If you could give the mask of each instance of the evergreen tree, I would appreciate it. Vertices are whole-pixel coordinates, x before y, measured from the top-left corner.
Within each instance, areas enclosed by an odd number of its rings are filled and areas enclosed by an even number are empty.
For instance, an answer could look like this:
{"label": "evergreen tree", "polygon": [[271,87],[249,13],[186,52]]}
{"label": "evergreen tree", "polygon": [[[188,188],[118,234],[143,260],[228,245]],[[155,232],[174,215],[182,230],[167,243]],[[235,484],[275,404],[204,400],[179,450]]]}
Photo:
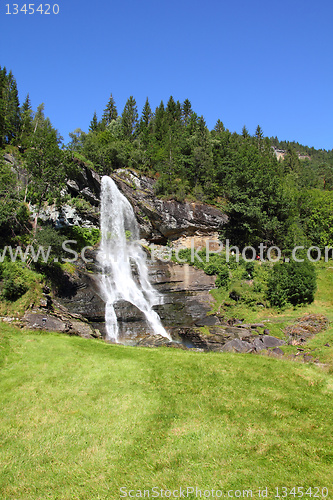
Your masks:
{"label": "evergreen tree", "polygon": [[147,145],[149,141],[149,137],[152,127],[152,120],[153,116],[149,101],[147,96],[145,104],[143,108],[142,113],[139,124],[139,129],[140,137],[144,145],[147,146]]}
{"label": "evergreen tree", "polygon": [[191,116],[193,112],[192,110],[191,103],[188,99],[185,99],[182,106],[182,116],[184,125],[187,126],[189,122]]}
{"label": "evergreen tree", "polygon": [[28,146],[33,130],[33,113],[30,100],[29,93],[27,96],[20,110],[21,119],[20,132],[20,145],[24,150]]}
{"label": "evergreen tree", "polygon": [[19,137],[20,121],[20,112],[18,94],[16,81],[11,72],[7,73],[6,68],[0,69],[0,116],[1,114],[0,123],[0,146],[14,142]]}
{"label": "evergreen tree", "polygon": [[221,133],[225,131],[225,128],[223,122],[219,119],[218,119],[216,124],[214,128],[215,131],[220,134]]}
{"label": "evergreen tree", "polygon": [[108,103],[104,111],[102,118],[102,122],[105,127],[109,125],[110,124],[112,120],[116,120],[118,116],[118,114],[116,106],[115,101],[111,93]]}
{"label": "evergreen tree", "polygon": [[143,108],[141,117],[140,122],[140,127],[147,128],[151,123],[152,118],[153,116],[151,108],[149,102],[148,97],[147,97]]}
{"label": "evergreen tree", "polygon": [[[190,180],[193,186],[194,186],[200,183],[203,185],[207,179],[209,186],[211,186],[213,160],[212,149],[209,132],[206,125],[203,115],[198,119],[197,128],[194,136],[195,138],[195,146],[193,150],[193,169]],[[207,193],[210,195],[213,193]]]}
{"label": "evergreen tree", "polygon": [[163,101],[161,101],[160,105],[156,108],[153,123],[154,132],[154,136],[157,141],[161,141],[164,136],[166,132],[165,110]]}
{"label": "evergreen tree", "polygon": [[130,96],[125,105],[122,115],[122,127],[124,136],[131,139],[134,138],[137,131],[138,121],[138,114],[136,102],[133,96]]}
{"label": "evergreen tree", "polygon": [[300,161],[295,151],[291,146],[292,145],[288,144],[287,151],[284,157],[283,162],[283,166],[284,170],[286,173],[293,172],[297,174],[299,173],[300,167]]}
{"label": "evergreen tree", "polygon": [[1,65],[0,68],[0,147],[4,146],[5,140],[5,97],[6,77],[6,68],[1,68]]}
{"label": "evergreen tree", "polygon": [[91,132],[93,132],[97,131],[98,127],[98,120],[96,111],[94,111],[94,114],[92,119],[90,123],[89,130]]}
{"label": "evergreen tree", "polygon": [[258,149],[260,150],[262,149],[263,137],[264,137],[263,132],[260,126],[258,125],[256,129],[255,136],[256,141],[257,143]]}
{"label": "evergreen tree", "polygon": [[180,101],[175,102],[172,96],[170,96],[166,109],[166,119],[169,125],[172,125],[176,123],[180,123],[181,117],[181,106],[179,102]]}
{"label": "evergreen tree", "polygon": [[242,137],[245,139],[249,137],[249,133],[247,127],[244,125],[242,129]]}

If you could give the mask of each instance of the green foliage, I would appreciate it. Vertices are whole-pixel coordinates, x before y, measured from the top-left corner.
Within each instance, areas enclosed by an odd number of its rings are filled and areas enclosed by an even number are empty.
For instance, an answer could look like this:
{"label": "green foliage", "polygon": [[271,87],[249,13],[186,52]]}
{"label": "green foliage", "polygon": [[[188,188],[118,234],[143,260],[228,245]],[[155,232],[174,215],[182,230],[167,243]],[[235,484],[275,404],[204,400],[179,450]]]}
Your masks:
{"label": "green foliage", "polygon": [[267,297],[271,305],[282,308],[288,303],[294,306],[313,302],[316,289],[316,274],[314,265],[306,259],[304,262],[297,262],[293,261],[282,263],[276,263],[273,268],[272,273],[268,281],[267,288]]}
{"label": "green foliage", "polygon": [[92,211],[93,209],[92,205],[86,199],[79,197],[74,197],[69,200],[69,204],[74,207],[75,207],[76,210],[81,213],[88,213]]}
{"label": "green foliage", "polygon": [[131,141],[136,134],[138,123],[138,113],[137,109],[136,102],[133,96],[130,96],[125,105],[122,115],[121,120],[124,137],[129,138]]}
{"label": "green foliage", "polygon": [[58,196],[65,181],[65,169],[63,163],[63,153],[59,148],[60,138],[57,132],[52,126],[49,119],[44,117],[44,105],[40,105],[34,118],[34,131],[31,138],[30,147],[26,150],[24,155],[27,168],[33,188],[32,194],[38,205],[38,210],[40,210],[43,201],[47,199],[50,195],[54,197]]}
{"label": "green foliage", "polygon": [[100,240],[101,234],[99,229],[93,228],[85,228],[78,226],[72,226],[64,231],[64,235],[65,234],[67,238],[77,241],[78,247],[78,251],[85,247],[90,246],[95,246]]}
{"label": "green foliage", "polygon": [[11,243],[16,238],[28,232],[30,228],[29,219],[29,213],[26,205],[20,201],[17,185],[17,180],[15,175],[7,164],[0,159],[0,241],[3,245]]}
{"label": "green foliage", "polygon": [[17,262],[10,262],[5,260],[3,263],[0,263],[0,277],[2,281],[1,290],[1,298],[13,302],[17,300],[28,291],[29,288],[33,283],[42,281],[42,276],[27,268],[24,264]]}
{"label": "green foliage", "polygon": [[7,144],[16,143],[18,139],[20,130],[20,112],[17,85],[16,81],[11,71],[8,74],[5,67],[2,69],[0,65],[0,148]]}
{"label": "green foliage", "polygon": [[217,277],[215,282],[215,286],[219,288],[223,288],[228,289],[230,284],[230,280],[229,271],[228,267],[225,266],[224,268],[220,267],[218,270]]}
{"label": "green foliage", "polygon": [[323,250],[325,246],[333,247],[333,191],[327,191],[325,192],[317,189],[306,191],[301,208],[301,214],[303,221],[303,226],[309,241],[316,246]]}
{"label": "green foliage", "polygon": [[37,247],[42,246],[46,253],[49,247],[51,248],[48,266],[52,264],[53,259],[57,259],[59,260],[65,255],[64,251],[62,247],[64,241],[67,239],[65,235],[62,235],[60,231],[54,228],[50,223],[39,228],[36,233],[35,237],[34,242]]}
{"label": "green foliage", "polygon": [[117,119],[118,115],[117,109],[116,106],[115,101],[111,93],[108,103],[104,111],[102,118],[102,122],[104,127],[107,127],[112,121]]}
{"label": "green foliage", "polygon": [[[165,107],[163,100],[153,113],[147,97],[140,118],[134,97],[130,96],[120,117],[112,93],[99,121],[95,111],[88,134],[77,128],[70,135],[70,141],[63,151],[59,149],[60,137],[44,114],[44,106],[40,105],[34,114],[28,95],[21,107],[19,103],[16,82],[12,73],[0,67],[0,148],[17,147],[14,157],[20,170],[25,168],[29,186],[24,191],[9,168],[0,164],[0,239],[5,242],[25,234],[29,228],[27,213],[21,204],[22,200],[35,204],[38,212],[44,201],[59,200],[66,178],[75,179],[79,172],[75,160],[76,156],[101,174],[109,175],[114,169],[131,167],[142,173],[156,177],[155,194],[181,202],[198,200],[215,205],[228,214],[230,223],[224,225],[221,237],[229,239],[232,245],[257,247],[261,243],[278,246],[287,255],[295,245],[315,244],[322,248],[333,244],[332,223],[333,151],[316,150],[296,143],[279,142],[277,138],[268,139],[259,125],[252,136],[244,125],[241,134],[231,133],[219,118],[213,130],[209,131],[203,117],[194,112],[188,98],[182,104],[171,96]],[[284,161],[277,161],[271,145],[286,150]],[[89,211],[90,207],[82,199],[74,202],[79,210]],[[253,275],[245,268],[240,280]]]}

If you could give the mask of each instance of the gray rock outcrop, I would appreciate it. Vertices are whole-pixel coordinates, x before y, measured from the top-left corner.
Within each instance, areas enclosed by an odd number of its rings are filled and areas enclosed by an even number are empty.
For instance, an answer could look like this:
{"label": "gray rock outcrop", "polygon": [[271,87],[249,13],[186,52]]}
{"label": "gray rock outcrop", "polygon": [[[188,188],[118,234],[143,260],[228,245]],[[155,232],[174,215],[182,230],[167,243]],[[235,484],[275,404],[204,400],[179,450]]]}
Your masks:
{"label": "gray rock outcrop", "polygon": [[202,234],[216,234],[228,220],[227,216],[215,207],[205,204],[197,202],[190,203],[188,202],[181,203],[174,200],[166,200],[158,199],[154,192],[155,180],[138,174],[134,171],[130,169],[119,169],[111,175],[120,190],[131,203],[140,226],[140,237],[155,243],[165,244],[169,240],[173,240],[181,237]]}

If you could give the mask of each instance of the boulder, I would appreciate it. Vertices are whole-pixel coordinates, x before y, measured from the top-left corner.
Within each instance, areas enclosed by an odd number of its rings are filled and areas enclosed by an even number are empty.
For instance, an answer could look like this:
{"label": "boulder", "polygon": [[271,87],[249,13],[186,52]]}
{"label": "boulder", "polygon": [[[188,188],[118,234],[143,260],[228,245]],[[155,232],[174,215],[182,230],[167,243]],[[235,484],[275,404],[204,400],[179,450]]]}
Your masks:
{"label": "boulder", "polygon": [[239,339],[234,339],[230,341],[229,341],[223,346],[221,350],[224,352],[233,352],[246,353],[251,352],[254,350],[252,344],[248,342],[243,341]]}
{"label": "boulder", "polygon": [[63,312],[61,313],[57,312],[52,314],[48,313],[41,313],[38,311],[33,311],[31,312],[26,312],[22,319],[22,324],[29,328],[63,333],[80,336],[86,338],[98,337],[100,336],[84,318],[76,318]]}

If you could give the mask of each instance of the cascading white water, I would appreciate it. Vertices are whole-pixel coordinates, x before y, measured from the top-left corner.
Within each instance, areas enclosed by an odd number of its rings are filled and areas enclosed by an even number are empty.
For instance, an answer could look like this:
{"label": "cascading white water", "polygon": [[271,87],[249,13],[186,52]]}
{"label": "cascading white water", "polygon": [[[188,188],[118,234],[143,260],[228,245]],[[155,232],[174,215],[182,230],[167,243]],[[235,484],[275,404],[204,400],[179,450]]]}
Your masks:
{"label": "cascading white water", "polygon": [[[159,302],[158,295],[149,282],[145,254],[138,242],[139,230],[133,209],[129,202],[118,189],[114,181],[109,177],[103,176],[101,182],[101,232],[102,236],[99,254],[99,261],[102,266],[101,285],[103,295],[106,303],[105,312],[106,338],[115,342],[119,342],[119,332],[116,313],[114,307],[115,303],[121,299],[131,303],[144,313],[146,319],[155,334],[159,334],[171,340],[171,338],[162,325],[158,315],[151,307]],[[134,279],[132,266],[136,267],[138,282]]]}

